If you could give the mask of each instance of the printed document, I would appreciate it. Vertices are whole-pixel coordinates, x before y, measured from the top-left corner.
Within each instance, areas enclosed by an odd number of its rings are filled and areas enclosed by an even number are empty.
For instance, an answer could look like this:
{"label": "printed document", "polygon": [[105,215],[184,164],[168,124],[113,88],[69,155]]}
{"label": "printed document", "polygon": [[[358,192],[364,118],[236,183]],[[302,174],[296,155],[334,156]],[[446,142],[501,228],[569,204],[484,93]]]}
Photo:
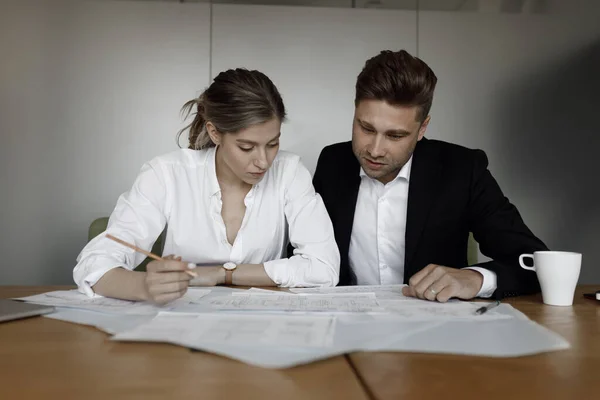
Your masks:
{"label": "printed document", "polygon": [[258,345],[302,347],[327,347],[332,346],[335,329],[335,318],[331,316],[298,316],[282,315],[275,317],[271,315],[237,314],[217,314],[213,313],[201,314],[188,314],[161,312],[149,322],[140,325],[128,331],[122,332],[113,337],[114,340],[143,341],[154,341],[167,342],[192,347],[202,347],[202,343],[216,343],[234,345],[254,346]]}
{"label": "printed document", "polygon": [[344,286],[321,288],[291,288],[290,291],[299,294],[336,294],[343,293],[347,294],[366,293],[374,293],[377,299],[393,299],[397,300],[410,299],[402,294],[402,287],[407,285],[362,285],[360,286]]}
{"label": "printed document", "polygon": [[369,312],[382,311],[378,304],[374,294],[355,294],[346,296],[338,295],[321,295],[301,296],[262,294],[255,294],[216,297],[205,300],[213,309],[222,310],[242,310],[265,311],[293,311],[316,312]]}
{"label": "printed document", "polygon": [[76,290],[69,290],[49,292],[16,299],[38,304],[51,305],[58,307],[76,308],[109,313],[132,314],[155,314],[162,310],[175,310],[181,307],[198,304],[200,299],[210,293],[210,289],[205,289],[189,288],[183,297],[161,306],[156,306],[149,303],[123,300],[99,296],[91,298]]}

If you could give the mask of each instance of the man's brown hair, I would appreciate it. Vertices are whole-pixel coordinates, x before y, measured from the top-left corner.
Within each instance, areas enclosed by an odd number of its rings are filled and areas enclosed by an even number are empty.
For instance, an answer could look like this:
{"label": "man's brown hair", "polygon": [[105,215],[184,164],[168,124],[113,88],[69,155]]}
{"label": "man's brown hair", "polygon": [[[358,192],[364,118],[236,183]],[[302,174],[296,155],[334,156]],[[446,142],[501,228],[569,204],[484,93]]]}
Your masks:
{"label": "man's brown hair", "polygon": [[417,117],[420,122],[424,121],[429,114],[437,81],[437,77],[428,65],[418,58],[414,57],[404,50],[396,51],[384,50],[377,55],[366,61],[364,68],[358,76],[356,85],[355,103],[356,107],[362,100],[380,100],[396,106],[419,106]]}

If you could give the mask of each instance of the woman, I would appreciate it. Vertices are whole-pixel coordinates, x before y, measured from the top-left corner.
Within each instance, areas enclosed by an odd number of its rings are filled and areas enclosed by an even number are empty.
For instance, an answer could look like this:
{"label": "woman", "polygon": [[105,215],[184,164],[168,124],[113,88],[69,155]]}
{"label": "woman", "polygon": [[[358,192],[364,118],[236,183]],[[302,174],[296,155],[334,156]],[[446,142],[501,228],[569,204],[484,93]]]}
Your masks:
{"label": "woman", "polygon": [[[78,256],[73,278],[81,291],[91,296],[95,294],[123,299],[149,301],[162,304],[183,296],[189,285],[208,286],[223,284],[258,286],[334,286],[338,284],[340,255],[335,241],[331,221],[319,195],[314,192],[309,172],[296,155],[278,150],[281,125],[285,118],[285,108],[279,92],[270,79],[260,72],[237,69],[220,73],[202,95],[184,105],[188,115],[196,106],[195,118],[180,134],[189,128],[189,147],[157,157],[144,165],[130,190],[120,196],[108,224],[107,233],[148,250],[167,225],[164,254],[177,254],[164,261],[152,261],[147,266],[147,272],[132,271],[145,257],[101,235],[89,242]],[[288,241],[295,247],[292,258],[285,258]],[[192,278],[184,271],[191,267],[198,277]]]}

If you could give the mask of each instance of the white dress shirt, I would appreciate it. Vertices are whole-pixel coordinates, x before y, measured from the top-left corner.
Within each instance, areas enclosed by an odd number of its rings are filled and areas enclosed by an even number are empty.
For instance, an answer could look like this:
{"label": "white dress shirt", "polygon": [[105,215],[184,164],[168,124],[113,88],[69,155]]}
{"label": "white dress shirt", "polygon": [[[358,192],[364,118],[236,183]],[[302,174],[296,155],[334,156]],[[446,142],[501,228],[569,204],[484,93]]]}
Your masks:
{"label": "white dress shirt", "polygon": [[[404,280],[405,242],[406,221],[410,176],[412,161],[412,156],[399,172],[395,179],[385,185],[377,180],[368,177],[361,167],[360,171],[361,181],[356,205],[349,250],[349,264],[356,276],[358,285],[379,285],[402,284]],[[483,283],[477,297],[490,297],[496,288],[497,277],[495,273],[480,267],[466,267],[480,272],[483,276]]]}
{"label": "white dress shirt", "polygon": [[[219,265],[229,261],[239,264],[264,264],[266,274],[278,285],[283,287],[306,286],[334,286],[338,284],[340,256],[335,240],[332,224],[321,198],[313,189],[310,174],[297,155],[280,150],[271,167],[260,182],[253,186],[245,198],[246,212],[233,246],[228,242],[224,223],[221,214],[222,207],[221,192],[215,169],[215,147],[200,151],[183,149],[157,157],[144,165],[130,190],[120,196],[110,217],[107,232],[148,251],[167,224],[167,229],[163,254],[181,256],[183,260],[201,265]],[[94,296],[92,286],[110,269],[121,266],[131,270],[144,260],[145,256],[100,235],[87,244],[78,256],[73,278],[82,292]],[[288,237],[295,249],[292,258],[284,258],[287,254]]]}

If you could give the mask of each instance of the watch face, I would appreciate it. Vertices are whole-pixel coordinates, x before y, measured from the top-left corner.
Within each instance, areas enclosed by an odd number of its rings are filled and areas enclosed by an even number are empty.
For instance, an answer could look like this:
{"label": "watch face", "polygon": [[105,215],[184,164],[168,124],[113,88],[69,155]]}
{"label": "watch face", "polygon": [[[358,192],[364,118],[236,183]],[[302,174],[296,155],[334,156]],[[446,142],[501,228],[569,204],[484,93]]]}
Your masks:
{"label": "watch face", "polygon": [[236,268],[237,266],[237,265],[231,262],[228,262],[224,264],[224,268],[228,270],[232,270]]}

